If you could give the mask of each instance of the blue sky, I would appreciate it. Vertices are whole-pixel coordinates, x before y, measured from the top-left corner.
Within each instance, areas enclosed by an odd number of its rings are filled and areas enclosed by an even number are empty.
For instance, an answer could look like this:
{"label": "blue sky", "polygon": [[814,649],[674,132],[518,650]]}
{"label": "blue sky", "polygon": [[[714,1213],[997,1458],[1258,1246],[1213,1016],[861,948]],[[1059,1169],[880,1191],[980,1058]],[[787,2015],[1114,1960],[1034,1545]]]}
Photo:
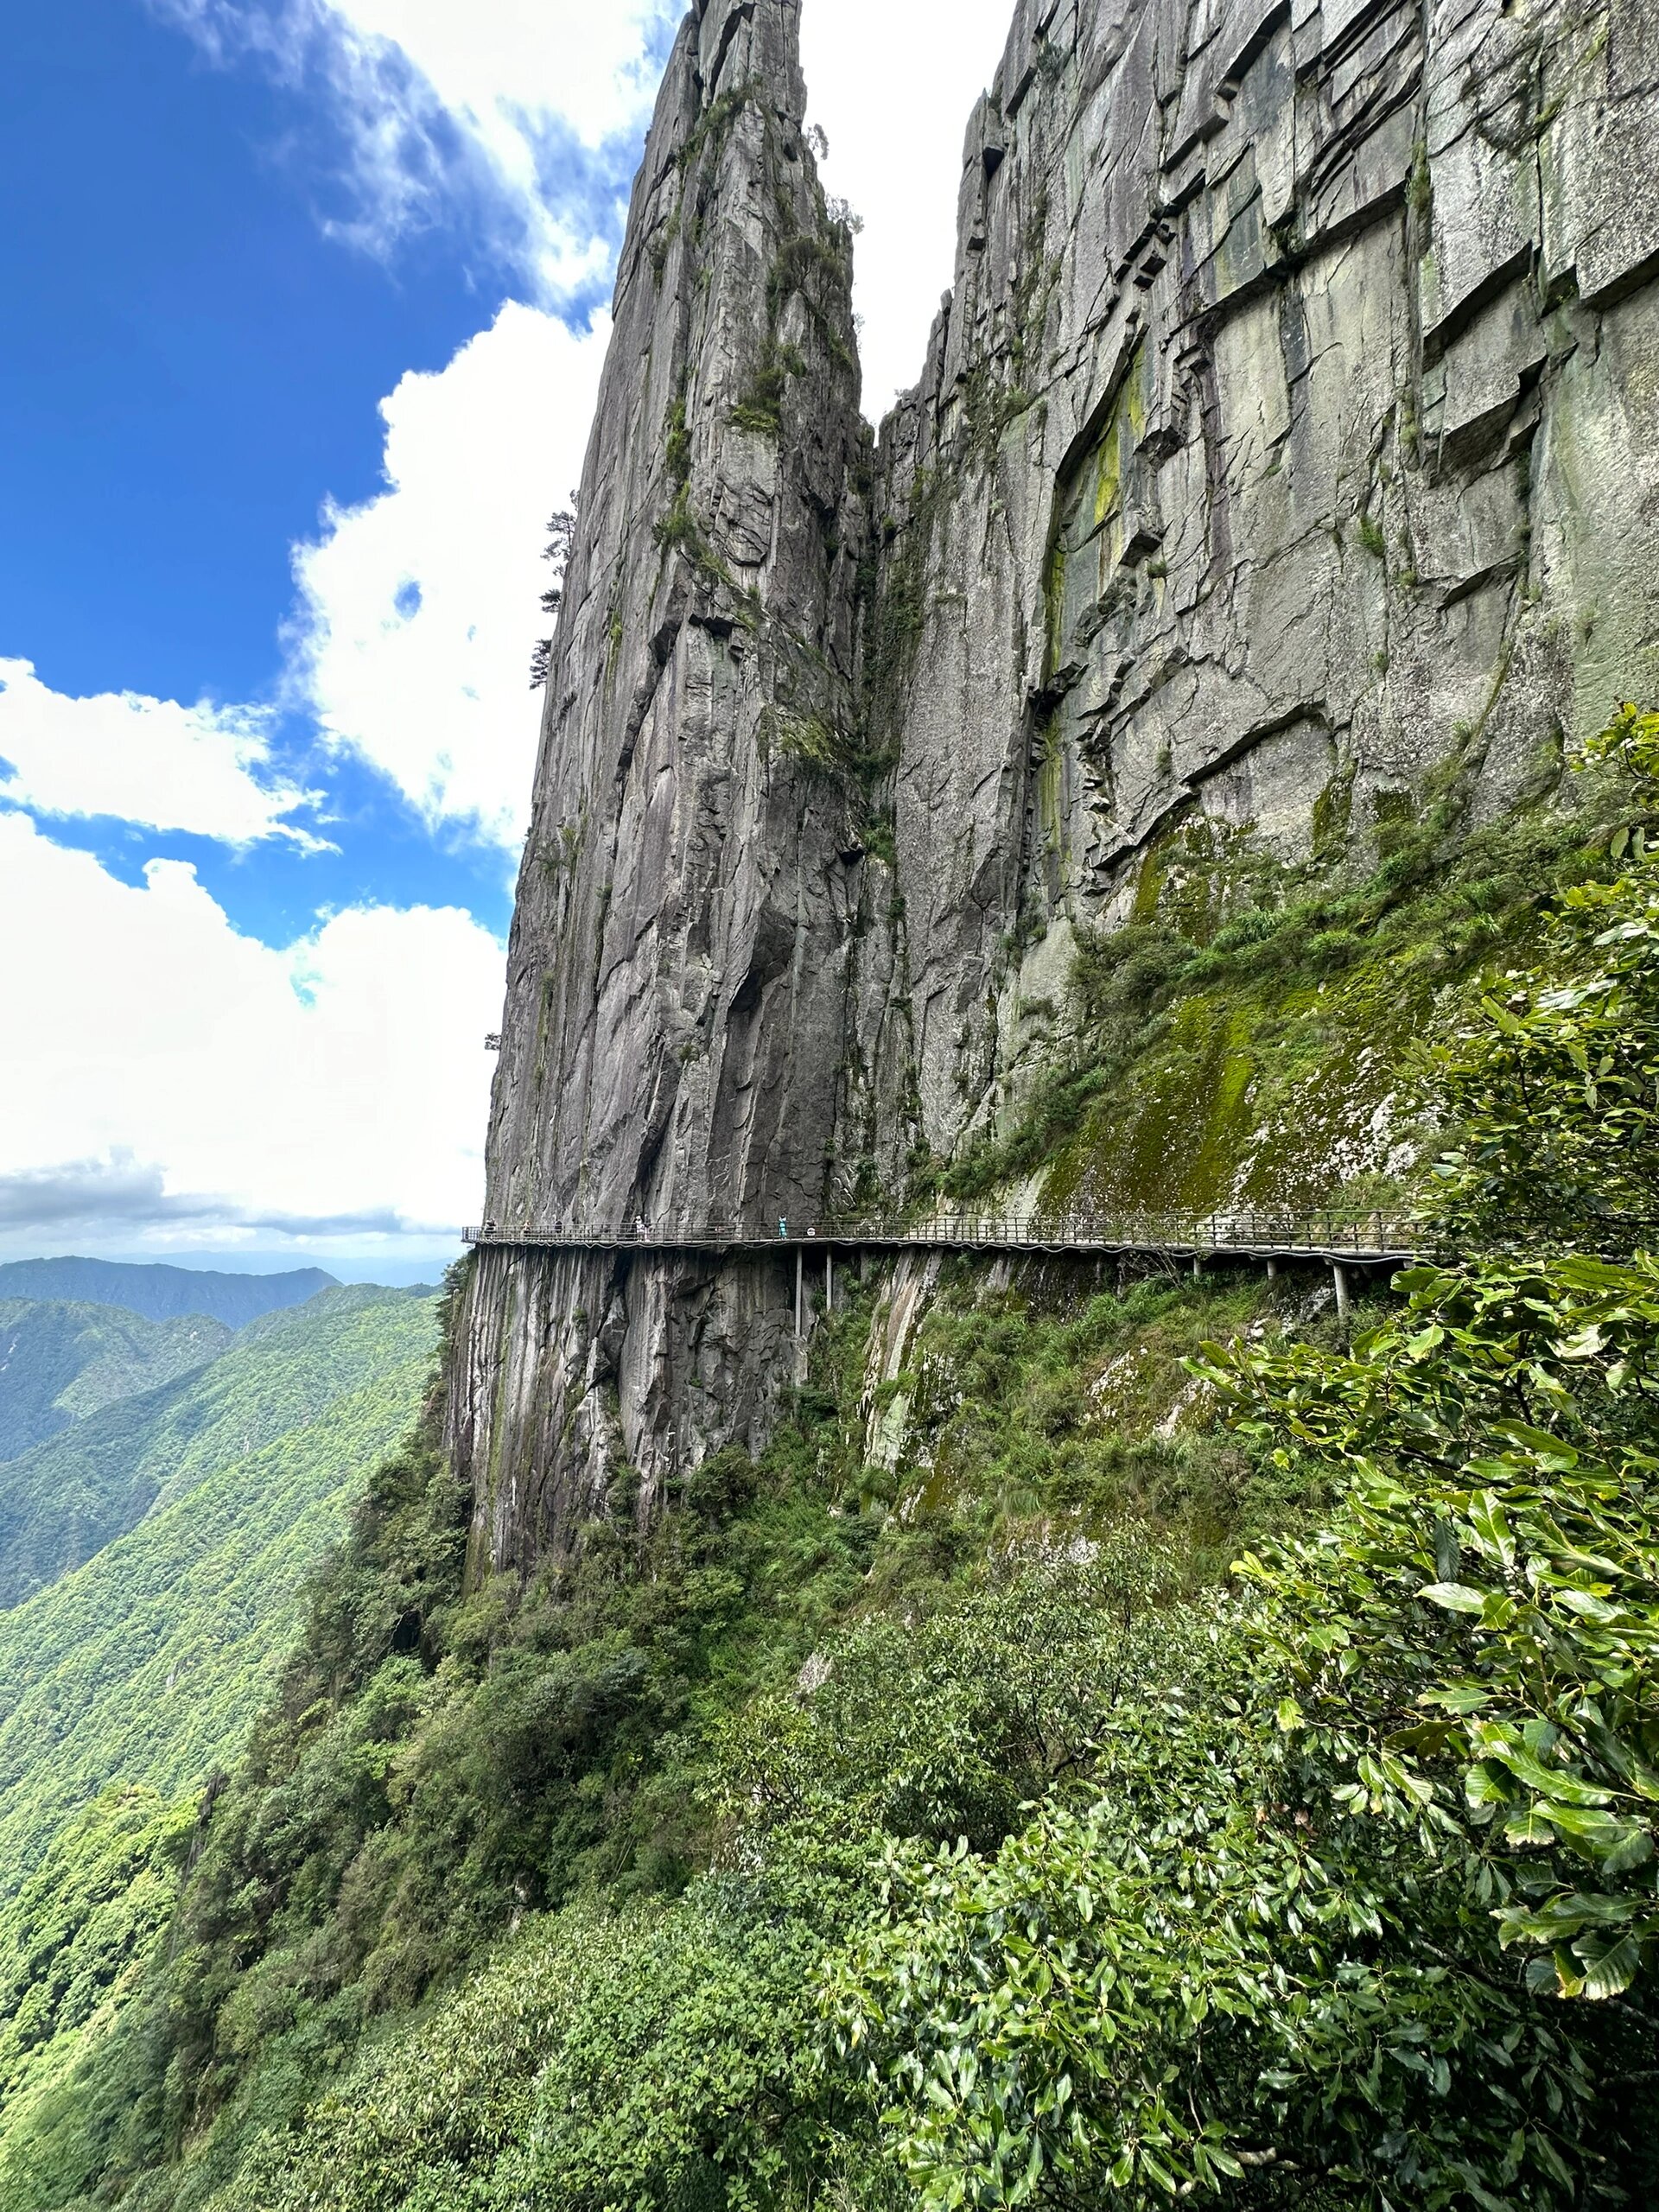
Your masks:
{"label": "blue sky", "polygon": [[373,496],[379,474],[373,409],[407,368],[440,369],[512,283],[483,242],[442,227],[404,241],[395,265],[323,242],[316,218],[337,195],[327,173],[350,158],[334,118],[308,113],[257,70],[222,68],[131,0],[22,0],[8,11],[7,67],[0,75],[0,194],[20,217],[0,229],[0,272],[11,334],[0,361],[8,458],[0,524],[0,599],[11,646],[26,641],[47,682],[60,689],[250,698],[270,690],[280,670],[273,615],[289,594],[289,544],[315,530],[321,489],[349,504]]}
{"label": "blue sky", "polygon": [[[679,7],[670,0],[10,0],[0,88],[0,1016],[11,1080],[0,1094],[0,1254],[71,1249],[417,1268],[442,1256],[477,1205],[502,953],[537,728],[527,661],[538,627],[543,524],[580,475],[627,189]],[[878,404],[910,373],[950,264],[957,149],[970,99],[995,67],[1010,0],[806,0],[807,73],[836,150],[828,179],[868,216],[859,270],[870,391]]]}
{"label": "blue sky", "polygon": [[[168,699],[269,702],[283,687],[282,618],[293,595],[290,548],[316,533],[322,499],[355,506],[382,490],[378,404],[408,371],[437,373],[507,300],[529,293],[516,231],[458,132],[448,137],[448,174],[439,197],[376,252],[350,234],[365,216],[349,112],[327,95],[324,44],[299,84],[280,84],[255,56],[215,58],[183,29],[130,0],[23,0],[0,87],[0,198],[22,219],[0,228],[0,275],[11,337],[0,348],[0,404],[8,461],[0,491],[0,654],[30,659],[45,685],[73,696],[130,690]],[[464,835],[438,837],[395,788],[347,755],[327,778],[339,852],[305,855],[288,842],[239,853],[213,840],[65,820],[55,834],[99,853],[130,880],[156,854],[190,860],[238,925],[275,944],[289,942],[321,906],[365,898],[455,901],[500,931],[509,904],[499,848]],[[614,245],[638,132],[625,129],[612,144],[567,163],[564,189],[600,240]],[[603,269],[556,299],[578,328],[608,294]],[[305,767],[313,730],[305,715],[284,716],[274,750]],[[537,612],[525,588],[526,652]]]}

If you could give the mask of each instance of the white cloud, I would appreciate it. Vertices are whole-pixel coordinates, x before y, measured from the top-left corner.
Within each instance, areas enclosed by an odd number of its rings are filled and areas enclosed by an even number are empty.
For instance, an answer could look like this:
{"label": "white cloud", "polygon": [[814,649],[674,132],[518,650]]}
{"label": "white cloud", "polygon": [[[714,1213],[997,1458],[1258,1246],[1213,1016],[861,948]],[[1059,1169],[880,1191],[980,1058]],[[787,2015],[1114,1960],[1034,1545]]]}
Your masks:
{"label": "white cloud", "polygon": [[804,0],[802,35],[810,113],[830,141],[824,182],[866,219],[856,251],[855,302],[864,324],[861,342],[865,410],[876,421],[922,373],[927,334],[942,295],[952,284],[963,144],[972,106],[993,78],[1009,34],[1014,0]]}
{"label": "white cloud", "polygon": [[[149,3],[221,57],[250,51],[297,84],[312,61],[353,145],[353,184],[364,213],[354,234],[380,251],[421,222],[453,220],[457,198],[456,149],[479,167],[508,252],[542,303],[555,306],[607,277],[639,137],[647,120],[680,0],[152,0]],[[825,181],[867,220],[857,257],[856,300],[863,319],[867,410],[876,417],[920,374],[928,327],[952,276],[961,149],[969,111],[994,73],[1008,35],[1014,0],[804,0],[802,36],[811,111],[831,141]]]}
{"label": "white cloud", "polygon": [[453,0],[334,0],[334,10],[360,36],[399,46],[453,114],[465,118],[486,143],[502,145],[504,161],[511,158],[507,137],[527,115],[543,114],[561,120],[590,149],[638,127],[649,115],[660,74],[651,52],[663,29],[683,11],[670,0],[469,0],[463,9]]}
{"label": "white cloud", "polygon": [[130,693],[73,699],[48,690],[28,661],[0,658],[0,798],[47,815],[85,818],[114,817],[155,830],[201,835],[241,848],[270,837],[288,838],[315,850],[319,842],[287,818],[318,798],[283,781],[272,770],[266,713],[241,707],[188,706]]}
{"label": "white cloud", "polygon": [[264,1225],[289,1233],[421,1224],[450,1229],[476,1215],[492,1063],[481,1047],[501,1007],[503,952],[472,917],[454,910],[353,909],[327,918],[295,945],[275,950],[239,934],[186,864],[154,861],[140,889],[118,883],[92,856],[55,845],[22,815],[0,815],[0,936],[29,953],[0,964],[0,1034],[6,1036],[8,1082],[0,1088],[0,1154],[7,1184],[0,1221],[46,1224],[93,1211],[127,1229],[136,1221]]}
{"label": "white cloud", "polygon": [[340,228],[372,250],[387,252],[409,229],[452,218],[461,174],[471,168],[484,184],[498,248],[520,264],[542,302],[554,305],[607,276],[636,141],[651,111],[664,40],[681,10],[667,0],[149,0],[155,12],[182,27],[219,60],[251,53],[289,83],[319,85],[346,132],[359,217]]}
{"label": "white cloud", "polygon": [[292,681],[332,744],[356,751],[387,775],[430,822],[469,817],[505,846],[516,843],[527,820],[539,707],[528,684],[531,644],[550,624],[539,607],[547,520],[579,479],[609,326],[577,337],[555,317],[512,303],[439,374],[408,374],[384,405],[387,493],[359,508],[327,510],[323,537],[296,556],[302,606],[293,635]]}

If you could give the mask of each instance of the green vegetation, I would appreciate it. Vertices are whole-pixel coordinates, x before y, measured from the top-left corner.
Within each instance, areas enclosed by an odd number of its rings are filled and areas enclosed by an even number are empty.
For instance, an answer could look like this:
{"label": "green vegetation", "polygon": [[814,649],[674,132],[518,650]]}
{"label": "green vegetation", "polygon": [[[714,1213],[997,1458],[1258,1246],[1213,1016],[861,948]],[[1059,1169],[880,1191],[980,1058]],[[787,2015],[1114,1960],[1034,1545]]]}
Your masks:
{"label": "green vegetation", "polygon": [[114,1307],[41,1301],[0,1300],[0,1461],[9,1460],[113,1402],[149,1391],[209,1363],[229,1345],[232,1332],[222,1324],[198,1318],[155,1322]]}
{"label": "green vegetation", "polygon": [[111,1789],[67,1824],[20,1890],[0,1908],[0,2106],[11,2121],[36,2104],[110,2027],[140,1981],[145,1962],[171,1920],[196,1822],[196,1796],[172,1806],[154,1789],[122,1784]]}
{"label": "green vegetation", "polygon": [[204,1477],[254,1455],[301,1429],[337,1398],[372,1377],[385,1345],[385,1292],[335,1289],[300,1307],[255,1319],[213,1363],[157,1389],[109,1405],[0,1469],[0,1605],[14,1605],[83,1564],[155,1510],[182,1497]]}
{"label": "green vegetation", "polygon": [[433,1300],[399,1293],[334,1291],[301,1310],[256,1324],[217,1364],[182,1386],[123,1408],[121,1438],[138,1465],[170,1471],[160,1504],[89,1563],[0,1619],[0,2086],[9,2123],[51,2094],[57,2078],[109,2030],[153,1944],[171,1920],[205,1783],[234,1755],[273,1688],[301,1589],[316,1561],[339,1537],[370,1465],[406,1430],[421,1401],[435,1334]]}
{"label": "green vegetation", "polygon": [[[688,1475],[641,1538],[634,1477],[620,1467],[574,1558],[518,1580],[466,1580],[468,1511],[425,1427],[373,1479],[240,1765],[187,1825],[160,1801],[106,1799],[64,1845],[63,1878],[18,1898],[10,1959],[31,1957],[68,2062],[12,2100],[0,2125],[0,2201],[27,2212],[123,2203],[138,2212],[941,2212],[1028,2204],[1103,2212],[1215,2200],[1258,2212],[1573,2212],[1654,2198],[1659,1941],[1659,1735],[1651,1679],[1659,1637],[1659,1265],[1640,1249],[1659,1115],[1659,866],[1634,834],[1589,861],[1582,831],[1531,828],[1394,904],[1376,884],[1282,925],[1175,942],[1205,990],[1294,988],[1289,947],[1349,930],[1368,947],[1329,971],[1422,958],[1431,912],[1456,995],[1419,1107],[1456,1129],[1434,1179],[1448,1255],[1350,1320],[1312,1281],[1107,1279],[1081,1263],[859,1287],[817,1329],[811,1376],[760,1459],[728,1451]],[[1637,779],[1659,787],[1659,721],[1627,718],[1606,748]],[[1501,966],[1481,994],[1447,937],[1483,914]],[[1529,887],[1471,907],[1471,886],[1508,881]],[[1555,869],[1571,880],[1547,910],[1533,887]]]}
{"label": "green vegetation", "polygon": [[967,1199],[1041,1171],[1046,1204],[1110,1211],[1348,1206],[1360,1211],[1402,1200],[1399,1093],[1417,1039],[1478,1004],[1491,968],[1526,963],[1541,951],[1540,914],[1560,891],[1617,872],[1609,841],[1631,836],[1629,795],[1592,781],[1584,810],[1524,812],[1469,836],[1458,789],[1440,793],[1417,819],[1400,809],[1378,813],[1382,861],[1367,881],[1334,884],[1321,862],[1292,872],[1191,821],[1174,830],[1146,861],[1135,918],[1122,930],[1084,939],[1074,960],[1065,1042],[1000,1133],[955,1163],[927,1163],[918,1185]]}
{"label": "green vegetation", "polygon": [[[1409,1306],[1351,1344],[1216,1344],[1196,1372],[1234,1407],[1236,1431],[1288,1476],[1312,1466],[1342,1482],[1337,1508],[1318,1533],[1243,1560],[1241,1593],[1165,1615],[1172,1649],[1113,1705],[1084,1789],[1053,1799],[997,1853],[893,1853],[885,1923],[839,1972],[840,2044],[891,2087],[904,2166],[928,2203],[1015,2203],[1043,2196],[1135,2206],[1230,2189],[1246,2201],[1551,2206],[1650,2199],[1656,2021],[1641,1987],[1659,1952],[1655,1840],[1659,1755],[1651,1666],[1659,1633],[1654,1377],[1659,1370],[1659,1268],[1562,1255],[1642,1193],[1628,1157],[1650,1161],[1659,1128],[1659,871],[1568,894],[1552,925],[1553,975],[1522,979],[1437,1061],[1439,1104],[1462,1119],[1465,1146],[1440,1169],[1459,1262],[1404,1276]],[[1625,718],[1611,743],[1639,773],[1659,775],[1659,718]],[[1542,1156],[1522,1135],[1535,1111]]]}
{"label": "green vegetation", "polygon": [[271,1666],[288,1640],[291,1604],[312,1562],[336,1539],[368,1467],[408,1429],[428,1370],[435,1332],[431,1301],[398,1294],[336,1293],[259,1331],[198,1380],[193,1404],[167,1406],[147,1450],[176,1449],[180,1432],[195,1432],[156,1502],[137,1526],[78,1571],[0,1618],[0,1862],[12,1879],[34,1866],[63,1815],[117,1778],[172,1791],[206,1777],[242,1738],[269,1693]]}

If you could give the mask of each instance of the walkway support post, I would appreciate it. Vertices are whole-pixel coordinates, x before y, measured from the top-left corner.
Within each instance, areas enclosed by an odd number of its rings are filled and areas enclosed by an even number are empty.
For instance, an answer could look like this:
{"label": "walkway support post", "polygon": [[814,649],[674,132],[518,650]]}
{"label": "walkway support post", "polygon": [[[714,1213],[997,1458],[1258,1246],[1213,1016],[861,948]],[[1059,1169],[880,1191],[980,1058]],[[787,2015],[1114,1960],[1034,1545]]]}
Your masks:
{"label": "walkway support post", "polygon": [[833,1317],[834,1309],[834,1260],[833,1250],[826,1250],[826,1315]]}
{"label": "walkway support post", "polygon": [[1340,1262],[1332,1262],[1332,1270],[1336,1296],[1337,1310],[1339,1317],[1346,1317],[1351,1309],[1351,1299],[1347,1269]]}
{"label": "walkway support post", "polygon": [[795,1334],[798,1343],[803,1339],[804,1332],[804,1249],[798,1246],[796,1250],[797,1269],[795,1303]]}

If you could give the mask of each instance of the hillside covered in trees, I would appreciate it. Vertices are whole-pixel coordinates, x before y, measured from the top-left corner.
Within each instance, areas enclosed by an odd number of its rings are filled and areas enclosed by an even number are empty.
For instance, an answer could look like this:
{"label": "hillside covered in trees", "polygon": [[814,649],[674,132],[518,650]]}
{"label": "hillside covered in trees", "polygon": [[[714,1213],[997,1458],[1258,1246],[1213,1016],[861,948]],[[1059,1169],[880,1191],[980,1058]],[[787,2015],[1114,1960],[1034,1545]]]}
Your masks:
{"label": "hillside covered in trees", "polygon": [[[1418,1103],[1446,1132],[1427,1195],[1442,1255],[1345,1324],[1310,1282],[1147,1278],[1118,1292],[1039,1265],[998,1284],[963,1263],[945,1279],[881,1405],[868,1396],[873,1290],[819,1330],[811,1378],[768,1451],[708,1462],[639,1543],[623,1483],[566,1562],[524,1580],[467,1574],[469,1508],[424,1429],[386,1462],[308,1599],[308,1625],[231,1778],[194,1811],[126,1797],[96,1808],[51,1889],[69,1952],[102,1926],[122,1986],[72,2067],[6,2110],[0,2195],[23,2207],[473,2208],[1067,2202],[1149,2207],[1194,2192],[1260,2207],[1643,2203],[1654,2183],[1654,1513],[1659,1275],[1648,1255],[1659,1058],[1659,865],[1646,850],[1659,785],[1659,721],[1628,717],[1586,787],[1593,809],[1537,836],[1529,863],[1480,842],[1394,907],[1364,959],[1441,962],[1450,911],[1488,916],[1490,963],[1451,975]],[[868,1440],[902,1395],[906,1440],[883,1465]]]}
{"label": "hillside covered in trees", "polygon": [[[251,1723],[270,1694],[308,1573],[339,1538],[374,1462],[407,1430],[422,1401],[435,1335],[434,1300],[399,1292],[336,1290],[251,1326],[214,1363],[166,1388],[122,1403],[74,1455],[67,1438],[0,1471],[23,1486],[30,1515],[7,1529],[3,1555],[14,1588],[32,1559],[44,1586],[0,1611],[0,2101],[9,2124],[106,2025],[171,1916],[203,1794],[238,1755]],[[74,1519],[90,1556],[61,1558],[42,1537],[59,1517]]]}
{"label": "hillside covered in trees", "polygon": [[208,1363],[228,1345],[232,1332],[223,1325],[200,1316],[155,1323],[129,1311],[101,1305],[12,1300],[0,1301],[0,1463],[15,1459],[35,1446],[121,1399],[143,1394]]}
{"label": "hillside covered in trees", "polygon": [[[852,213],[824,193],[800,67],[798,0],[692,0],[669,56],[619,258],[606,365],[580,490],[553,532],[560,587],[499,1027],[480,1243],[447,1284],[429,1388],[416,1308],[322,1302],[337,1333],[286,1339],[270,1321],[159,1395],[137,1447],[110,1407],[0,1471],[35,1595],[0,1625],[0,2206],[15,2212],[1115,2212],[1213,2201],[1249,2212],[1581,2212],[1655,2200],[1659,2138],[1659,716],[1619,704],[1659,677],[1659,213],[1649,155],[1659,63],[1637,0],[1370,0],[1289,12],[1268,0],[1023,0],[963,148],[956,271],[915,383],[875,431],[861,413]],[[1411,1267],[1352,1280],[1196,1229],[1251,1210],[1401,1223]],[[947,1253],[850,1235],[959,1207],[1012,1218],[1053,1249]],[[1194,1233],[1067,1240],[1065,1224],[1138,1215]],[[65,1548],[49,1500],[74,1492],[92,1541]],[[259,1375],[273,1424],[235,1441]]]}

